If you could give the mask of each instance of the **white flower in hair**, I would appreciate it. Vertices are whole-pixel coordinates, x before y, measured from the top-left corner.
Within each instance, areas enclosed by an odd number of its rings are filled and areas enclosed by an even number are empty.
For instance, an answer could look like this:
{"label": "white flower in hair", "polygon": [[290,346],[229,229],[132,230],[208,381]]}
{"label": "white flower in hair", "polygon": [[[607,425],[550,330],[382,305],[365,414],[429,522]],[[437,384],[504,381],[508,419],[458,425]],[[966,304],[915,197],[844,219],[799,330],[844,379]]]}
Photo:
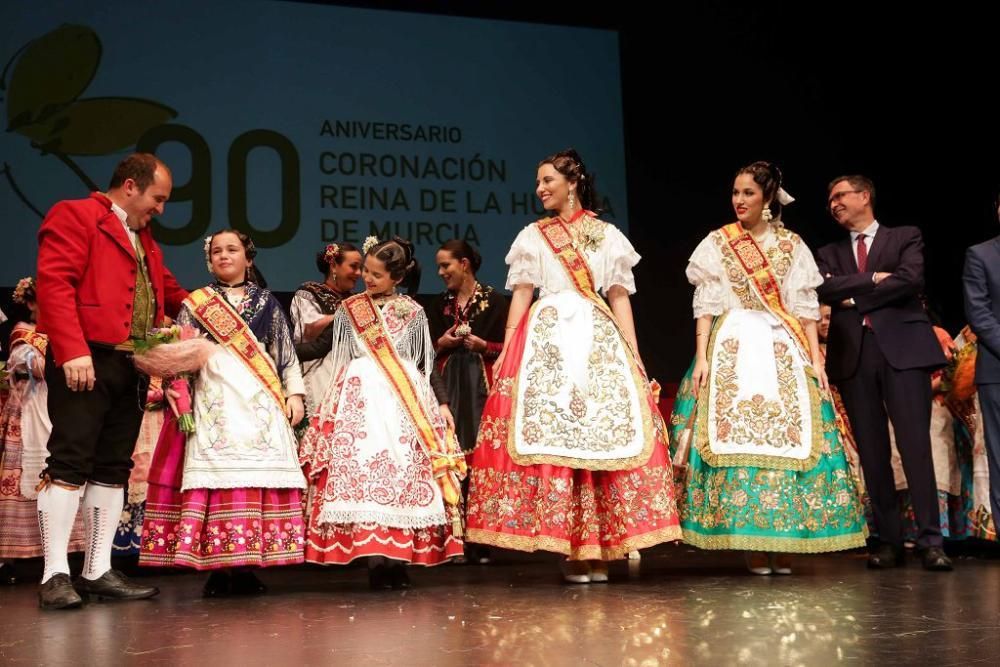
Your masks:
{"label": "white flower in hair", "polygon": [[365,240],[362,246],[362,250],[363,254],[367,254],[373,247],[379,244],[379,239],[373,235],[369,235]]}

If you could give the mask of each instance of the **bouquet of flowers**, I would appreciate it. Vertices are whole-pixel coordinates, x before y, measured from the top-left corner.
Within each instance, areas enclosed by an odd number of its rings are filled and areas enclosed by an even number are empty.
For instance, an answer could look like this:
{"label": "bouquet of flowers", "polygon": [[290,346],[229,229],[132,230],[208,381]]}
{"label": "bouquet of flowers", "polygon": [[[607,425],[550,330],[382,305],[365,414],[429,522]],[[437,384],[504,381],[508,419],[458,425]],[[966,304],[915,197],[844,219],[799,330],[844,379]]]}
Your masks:
{"label": "bouquet of flowers", "polygon": [[195,431],[191,399],[190,377],[200,369],[215,351],[216,346],[204,337],[191,325],[176,325],[155,329],[147,333],[145,340],[137,343],[134,358],[137,368],[151,377],[160,377],[168,388],[177,395],[173,402],[180,432],[189,434]]}

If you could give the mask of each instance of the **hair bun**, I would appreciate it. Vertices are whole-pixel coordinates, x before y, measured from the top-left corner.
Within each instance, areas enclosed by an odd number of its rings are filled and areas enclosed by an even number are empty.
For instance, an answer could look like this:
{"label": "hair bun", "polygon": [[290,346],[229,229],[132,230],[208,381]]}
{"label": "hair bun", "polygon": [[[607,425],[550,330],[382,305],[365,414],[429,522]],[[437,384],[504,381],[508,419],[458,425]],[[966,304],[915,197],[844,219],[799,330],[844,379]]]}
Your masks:
{"label": "hair bun", "polygon": [[392,241],[400,246],[404,251],[407,262],[411,263],[414,257],[414,246],[412,242],[397,235],[393,235]]}

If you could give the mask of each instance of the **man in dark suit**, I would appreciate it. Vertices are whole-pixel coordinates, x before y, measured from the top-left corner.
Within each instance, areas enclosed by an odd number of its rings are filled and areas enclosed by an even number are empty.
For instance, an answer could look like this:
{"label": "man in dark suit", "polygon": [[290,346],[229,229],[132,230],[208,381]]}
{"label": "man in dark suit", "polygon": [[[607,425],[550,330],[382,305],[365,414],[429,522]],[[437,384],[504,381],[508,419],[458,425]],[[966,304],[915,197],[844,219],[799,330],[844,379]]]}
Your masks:
{"label": "man in dark suit", "polygon": [[[1000,523],[1000,235],[990,240],[967,249],[963,275],[965,311],[969,325],[977,337],[978,343],[975,375],[984,427],[989,467],[991,511],[995,527]],[[1000,215],[1000,198],[998,198],[998,215]]]}
{"label": "man in dark suit", "polygon": [[873,183],[865,176],[855,175],[835,178],[828,187],[829,209],[835,220],[850,232],[850,239],[826,245],[817,252],[817,263],[826,280],[818,289],[819,299],[832,306],[827,355],[827,375],[840,389],[855,435],[880,542],[869,556],[869,568],[895,567],[902,558],[901,518],[893,477],[888,427],[891,420],[913,503],[918,530],[917,544],[925,569],[952,570],[951,562],[943,551],[937,495],[930,440],[931,372],[947,363],[919,298],[923,287],[923,242],[917,227],[881,227],[873,215],[875,192]]}

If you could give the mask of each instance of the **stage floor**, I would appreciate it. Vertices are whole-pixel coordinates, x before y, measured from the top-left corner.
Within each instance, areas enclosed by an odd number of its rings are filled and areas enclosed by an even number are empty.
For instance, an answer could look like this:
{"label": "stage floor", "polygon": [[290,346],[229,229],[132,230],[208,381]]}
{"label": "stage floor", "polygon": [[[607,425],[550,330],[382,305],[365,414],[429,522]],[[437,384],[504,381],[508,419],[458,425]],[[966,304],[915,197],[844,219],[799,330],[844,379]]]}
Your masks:
{"label": "stage floor", "polygon": [[[271,588],[264,597],[203,600],[200,595],[205,573],[160,574],[142,578],[162,588],[160,596],[150,601],[90,604],[80,610],[52,612],[39,611],[33,582],[0,588],[0,664],[70,665],[324,665],[365,667],[375,665],[790,665],[874,664],[939,666],[1000,663],[1000,559],[957,558],[954,573],[925,573],[914,558],[895,571],[868,572],[862,553],[798,557],[795,575],[762,577],[746,573],[739,553],[701,552],[685,546],[664,546],[646,551],[639,563],[618,562],[611,569],[612,584],[567,585],[560,582],[555,556],[500,553],[490,565],[450,565],[410,571],[413,587],[407,591],[369,592],[364,567],[320,569],[307,566],[263,571],[260,578]],[[24,568],[29,575],[37,561]]]}

